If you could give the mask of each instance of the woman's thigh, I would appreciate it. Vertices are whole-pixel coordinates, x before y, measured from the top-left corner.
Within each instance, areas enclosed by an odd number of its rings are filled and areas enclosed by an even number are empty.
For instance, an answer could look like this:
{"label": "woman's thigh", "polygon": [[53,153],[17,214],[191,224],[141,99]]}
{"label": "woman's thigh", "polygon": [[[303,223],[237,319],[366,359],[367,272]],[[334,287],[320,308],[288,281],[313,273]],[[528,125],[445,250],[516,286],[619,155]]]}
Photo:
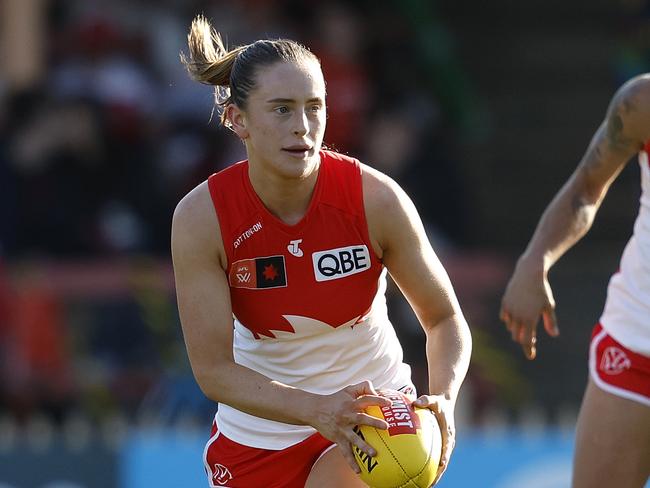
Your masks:
{"label": "woman's thigh", "polygon": [[590,488],[608,486],[620,488],[642,488],[650,475],[650,407],[637,402],[608,393],[601,389],[590,378],[585,394],[578,421],[576,437],[576,451],[574,461],[573,488]]}
{"label": "woman's thigh", "polygon": [[337,446],[332,446],[332,448],[325,452],[316,462],[313,466],[304,488],[367,488],[366,484],[362,482],[358,476],[348,464]]}

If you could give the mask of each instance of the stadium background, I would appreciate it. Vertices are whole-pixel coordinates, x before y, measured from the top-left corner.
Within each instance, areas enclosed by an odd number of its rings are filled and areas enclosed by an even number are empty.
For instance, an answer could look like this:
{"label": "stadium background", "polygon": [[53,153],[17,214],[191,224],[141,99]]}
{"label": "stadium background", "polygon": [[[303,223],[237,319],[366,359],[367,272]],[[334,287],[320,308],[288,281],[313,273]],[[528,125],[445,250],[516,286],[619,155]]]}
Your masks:
{"label": "stadium background", "polygon": [[[558,341],[541,337],[538,360],[528,364],[497,321],[500,296],[519,252],[523,249],[543,208],[579,160],[615,89],[629,77],[648,70],[650,59],[650,9],[645,0],[558,1],[364,1],[350,2],[147,0],[3,0],[0,4],[0,488],[115,488],[204,486],[201,453],[215,406],[201,395],[189,372],[176,310],[169,256],[169,223],[176,201],[207,175],[242,156],[242,146],[211,119],[212,91],[188,80],[178,60],[192,16],[203,11],[234,45],[267,36],[301,39],[321,58],[328,85],[328,144],[387,172],[403,185],[418,205],[435,247],[448,270],[474,333],[473,361],[458,409],[459,440],[454,459],[440,486],[560,488],[568,485],[574,423],[585,381],[588,337],[603,305],[606,284],[632,228],[639,194],[638,167],[629,164],[610,191],[590,235],[565,256],[551,273],[562,334]],[[391,314],[420,386],[424,384],[423,337],[405,302],[391,291]]]}

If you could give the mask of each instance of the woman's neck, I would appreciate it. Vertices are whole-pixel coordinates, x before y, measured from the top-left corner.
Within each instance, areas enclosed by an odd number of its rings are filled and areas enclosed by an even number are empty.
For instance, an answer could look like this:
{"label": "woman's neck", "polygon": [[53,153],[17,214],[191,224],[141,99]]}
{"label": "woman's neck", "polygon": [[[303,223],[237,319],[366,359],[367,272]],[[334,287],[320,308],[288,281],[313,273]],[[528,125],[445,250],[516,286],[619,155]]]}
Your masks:
{"label": "woman's neck", "polygon": [[249,165],[249,179],[254,190],[267,209],[276,217],[288,225],[296,225],[305,215],[310,205],[318,177],[319,163],[306,177],[294,178],[287,178],[277,174],[261,170],[257,166]]}

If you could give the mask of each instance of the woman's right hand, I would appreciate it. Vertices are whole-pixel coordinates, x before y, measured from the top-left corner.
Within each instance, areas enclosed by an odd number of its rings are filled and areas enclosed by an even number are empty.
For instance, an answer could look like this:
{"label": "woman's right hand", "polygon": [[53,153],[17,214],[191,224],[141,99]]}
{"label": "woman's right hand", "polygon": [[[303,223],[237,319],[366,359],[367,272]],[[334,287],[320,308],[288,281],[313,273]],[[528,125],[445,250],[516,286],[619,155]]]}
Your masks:
{"label": "woman's right hand", "polygon": [[387,429],[389,424],[368,414],[364,410],[371,405],[384,406],[391,406],[390,400],[377,394],[371,382],[366,381],[347,387],[335,393],[321,397],[318,408],[314,410],[311,425],[325,437],[336,443],[341,450],[350,467],[357,473],[361,472],[353,453],[355,447],[371,456],[375,456],[377,452],[358,435],[353,430],[356,425],[368,425],[380,429]]}
{"label": "woman's right hand", "polygon": [[536,357],[536,331],[540,316],[543,320],[544,327],[548,334],[553,337],[559,335],[555,313],[555,303],[550,285],[545,273],[533,268],[525,260],[520,259],[512,276],[506,288],[501,305],[500,317],[511,334],[513,340],[520,343],[526,357],[531,360]]}

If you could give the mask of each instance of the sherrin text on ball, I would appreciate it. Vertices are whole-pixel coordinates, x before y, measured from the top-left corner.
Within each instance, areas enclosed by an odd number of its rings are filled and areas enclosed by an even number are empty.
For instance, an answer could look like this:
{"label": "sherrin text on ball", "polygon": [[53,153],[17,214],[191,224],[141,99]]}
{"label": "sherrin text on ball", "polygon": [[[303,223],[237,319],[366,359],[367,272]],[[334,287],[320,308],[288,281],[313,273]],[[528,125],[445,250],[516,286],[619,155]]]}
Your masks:
{"label": "sherrin text on ball", "polygon": [[370,406],[365,410],[368,414],[386,421],[390,427],[385,430],[365,425],[355,427],[355,432],[376,450],[377,456],[371,457],[359,449],[354,449],[355,458],[361,469],[360,478],[372,488],[429,488],[435,480],[441,455],[442,439],[438,423],[434,414],[429,409],[413,407],[412,402],[405,394],[394,390],[381,390],[379,394],[391,400],[391,405],[387,407]]}

